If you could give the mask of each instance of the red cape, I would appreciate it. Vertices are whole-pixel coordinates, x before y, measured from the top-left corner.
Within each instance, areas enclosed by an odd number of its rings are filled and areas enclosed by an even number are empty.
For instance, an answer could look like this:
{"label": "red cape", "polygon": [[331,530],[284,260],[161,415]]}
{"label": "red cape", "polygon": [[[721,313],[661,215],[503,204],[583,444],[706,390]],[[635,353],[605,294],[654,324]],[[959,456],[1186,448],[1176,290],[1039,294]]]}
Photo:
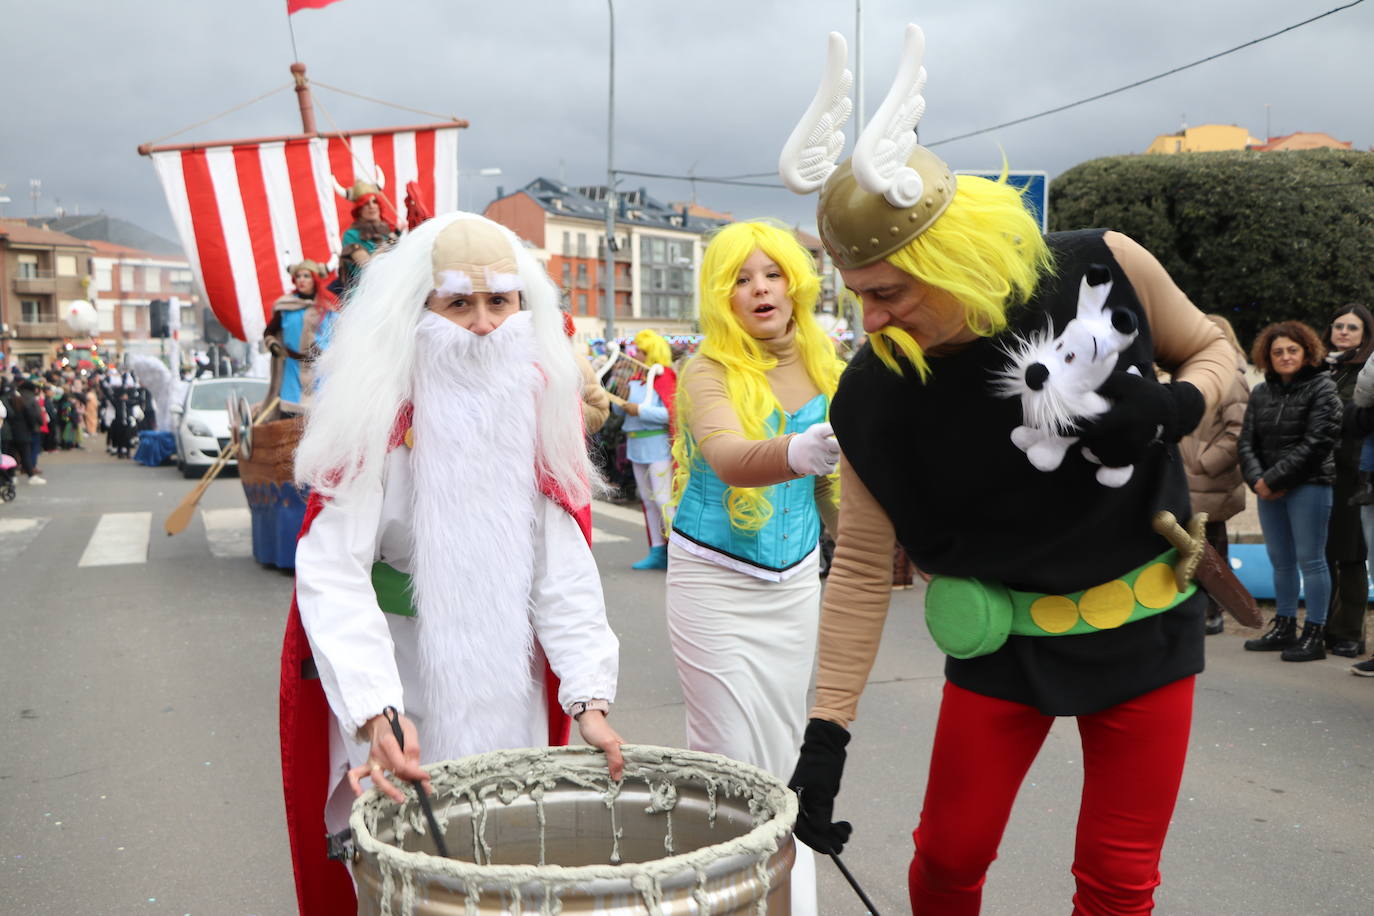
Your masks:
{"label": "red cape", "polygon": [[[328,859],[324,813],[328,790],[330,730],[335,727],[319,677],[303,678],[303,667],[313,658],[293,593],[281,658],[279,717],[283,789],[288,831],[292,853],[299,909],[302,916],[332,916],[356,912],[357,905],[351,878],[343,863]],[[549,745],[567,745],[572,722],[557,702],[559,683],[546,661],[545,683],[549,715]],[[541,491],[571,514],[591,544],[591,505],[574,507],[563,493],[548,480],[540,480]],[[389,442],[392,449],[401,443],[413,417],[410,404],[403,408]],[[311,494],[300,535],[308,532],[324,501]]]}

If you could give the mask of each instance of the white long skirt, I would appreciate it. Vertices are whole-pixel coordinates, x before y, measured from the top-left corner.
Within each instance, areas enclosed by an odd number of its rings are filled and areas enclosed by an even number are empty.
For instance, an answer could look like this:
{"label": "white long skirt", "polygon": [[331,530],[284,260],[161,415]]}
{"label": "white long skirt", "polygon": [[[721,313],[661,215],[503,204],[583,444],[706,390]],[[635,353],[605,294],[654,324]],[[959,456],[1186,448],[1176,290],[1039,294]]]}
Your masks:
{"label": "white long skirt", "polygon": [[[807,719],[807,695],[816,651],[821,590],[816,552],[792,576],[781,582],[767,581],[723,567],[692,554],[670,540],[667,579],[667,623],[686,706],[686,728],[689,748],[716,753],[758,766],[786,782],[796,763]],[[792,912],[798,916],[816,914],[815,867],[811,851],[799,842],[792,877]]]}

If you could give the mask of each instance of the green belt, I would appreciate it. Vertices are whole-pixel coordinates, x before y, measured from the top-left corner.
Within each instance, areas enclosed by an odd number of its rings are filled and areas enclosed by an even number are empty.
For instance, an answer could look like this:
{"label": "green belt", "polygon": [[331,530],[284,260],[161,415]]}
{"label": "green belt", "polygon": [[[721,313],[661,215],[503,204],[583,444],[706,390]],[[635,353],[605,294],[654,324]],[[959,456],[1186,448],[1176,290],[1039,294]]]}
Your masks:
{"label": "green belt", "polygon": [[995,582],[935,575],[926,587],[925,610],[926,624],[937,646],[948,655],[962,659],[987,655],[1000,649],[1010,634],[1025,636],[1056,636],[1081,635],[1111,629],[1170,610],[1194,594],[1197,586],[1191,581],[1183,592],[1177,591],[1173,568],[1178,555],[1173,549],[1110,582],[1064,596],[1014,590]]}
{"label": "green belt", "polygon": [[411,576],[402,572],[383,562],[374,562],[371,572],[371,579],[379,606],[382,611],[400,616],[416,617],[416,611],[411,601]]}
{"label": "green belt", "polygon": [[649,429],[627,431],[627,435],[631,438],[640,438],[654,436],[667,435],[669,431],[665,428]]}

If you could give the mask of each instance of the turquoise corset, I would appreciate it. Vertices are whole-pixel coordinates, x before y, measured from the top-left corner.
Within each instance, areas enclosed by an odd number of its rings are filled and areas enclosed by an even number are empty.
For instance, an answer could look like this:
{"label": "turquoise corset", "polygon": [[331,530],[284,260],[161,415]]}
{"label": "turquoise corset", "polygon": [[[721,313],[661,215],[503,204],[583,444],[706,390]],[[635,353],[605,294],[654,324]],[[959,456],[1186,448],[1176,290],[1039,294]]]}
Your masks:
{"label": "turquoise corset", "polygon": [[[727,486],[697,452],[692,461],[689,479],[673,517],[674,534],[725,556],[765,570],[781,573],[799,564],[817,547],[821,524],[815,501],[815,477],[807,476],[763,488],[765,497],[772,507],[771,517],[763,527],[755,531],[744,531],[732,526],[726,504]],[[827,418],[828,401],[825,395],[819,394],[793,414],[775,412],[766,423],[770,438],[777,435],[799,433]]]}

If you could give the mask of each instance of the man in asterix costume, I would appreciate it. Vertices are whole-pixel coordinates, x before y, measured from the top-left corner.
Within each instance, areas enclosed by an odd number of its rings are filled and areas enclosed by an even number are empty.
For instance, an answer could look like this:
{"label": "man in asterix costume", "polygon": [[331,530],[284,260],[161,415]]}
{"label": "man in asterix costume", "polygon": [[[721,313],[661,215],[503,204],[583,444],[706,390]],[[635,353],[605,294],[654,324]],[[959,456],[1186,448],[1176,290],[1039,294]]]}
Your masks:
{"label": "man in asterix costume", "polygon": [[[848,105],[844,40],[833,34],[827,78],[780,159],[784,182],[799,192],[821,190],[817,219],[822,237],[848,288],[861,297],[869,340],[840,381],[830,416],[843,453],[840,533],[822,611],[816,700],[792,783],[802,796],[797,836],[822,852],[839,851],[851,832],[847,822],[831,822],[849,731],[882,635],[894,540],[932,580],[925,599],[928,628],[947,656],[945,685],[908,884],[914,913],[974,914],[1020,783],[1057,716],[1076,716],[1083,743],[1084,782],[1074,863],[1076,914],[1147,914],[1187,751],[1194,677],[1202,668],[1205,595],[1172,568],[1178,553],[1151,526],[1160,509],[1188,520],[1188,488],[1175,445],[1227,385],[1233,359],[1223,338],[1144,249],[1120,233],[1098,229],[1042,236],[1014,190],[1000,182],[953,174],[934,154],[916,145],[913,129],[924,108],[921,32],[911,25],[898,80],[845,163],[836,167]],[[1094,409],[1057,430],[1071,441],[1060,461],[1032,464],[1024,437],[1037,395],[1061,385],[1060,370],[1106,361]],[[1172,385],[1155,381],[1153,361],[1173,372]],[[1074,319],[1075,354],[1059,350]]]}
{"label": "man in asterix costume", "polygon": [[292,290],[279,298],[273,305],[273,315],[264,331],[263,344],[272,357],[271,372],[266,404],[276,397],[280,398],[279,412],[283,414],[299,414],[307,408],[314,389],[313,363],[327,342],[330,328],[335,317],[336,298],[325,286],[326,267],[308,259],[289,266],[287,273],[292,283]]}
{"label": "man in asterix costume", "polygon": [[[614,779],[623,769],[619,738],[605,721],[617,682],[618,642],[607,624],[599,577],[589,546],[591,479],[578,408],[581,378],[563,333],[554,286],[517,238],[501,226],[474,214],[450,214],[427,221],[373,261],[339,320],[321,363],[321,382],[296,458],[296,482],[313,490],[296,557],[296,591],[283,652],[281,716],[284,785],[301,912],[313,915],[353,912],[349,873],[326,860],[326,835],[342,830],[363,778],[399,801],[401,780],[428,780],[420,764],[499,749],[566,743],[571,715],[586,742],[604,750]],[[404,735],[403,748],[391,733],[393,717]]]}

